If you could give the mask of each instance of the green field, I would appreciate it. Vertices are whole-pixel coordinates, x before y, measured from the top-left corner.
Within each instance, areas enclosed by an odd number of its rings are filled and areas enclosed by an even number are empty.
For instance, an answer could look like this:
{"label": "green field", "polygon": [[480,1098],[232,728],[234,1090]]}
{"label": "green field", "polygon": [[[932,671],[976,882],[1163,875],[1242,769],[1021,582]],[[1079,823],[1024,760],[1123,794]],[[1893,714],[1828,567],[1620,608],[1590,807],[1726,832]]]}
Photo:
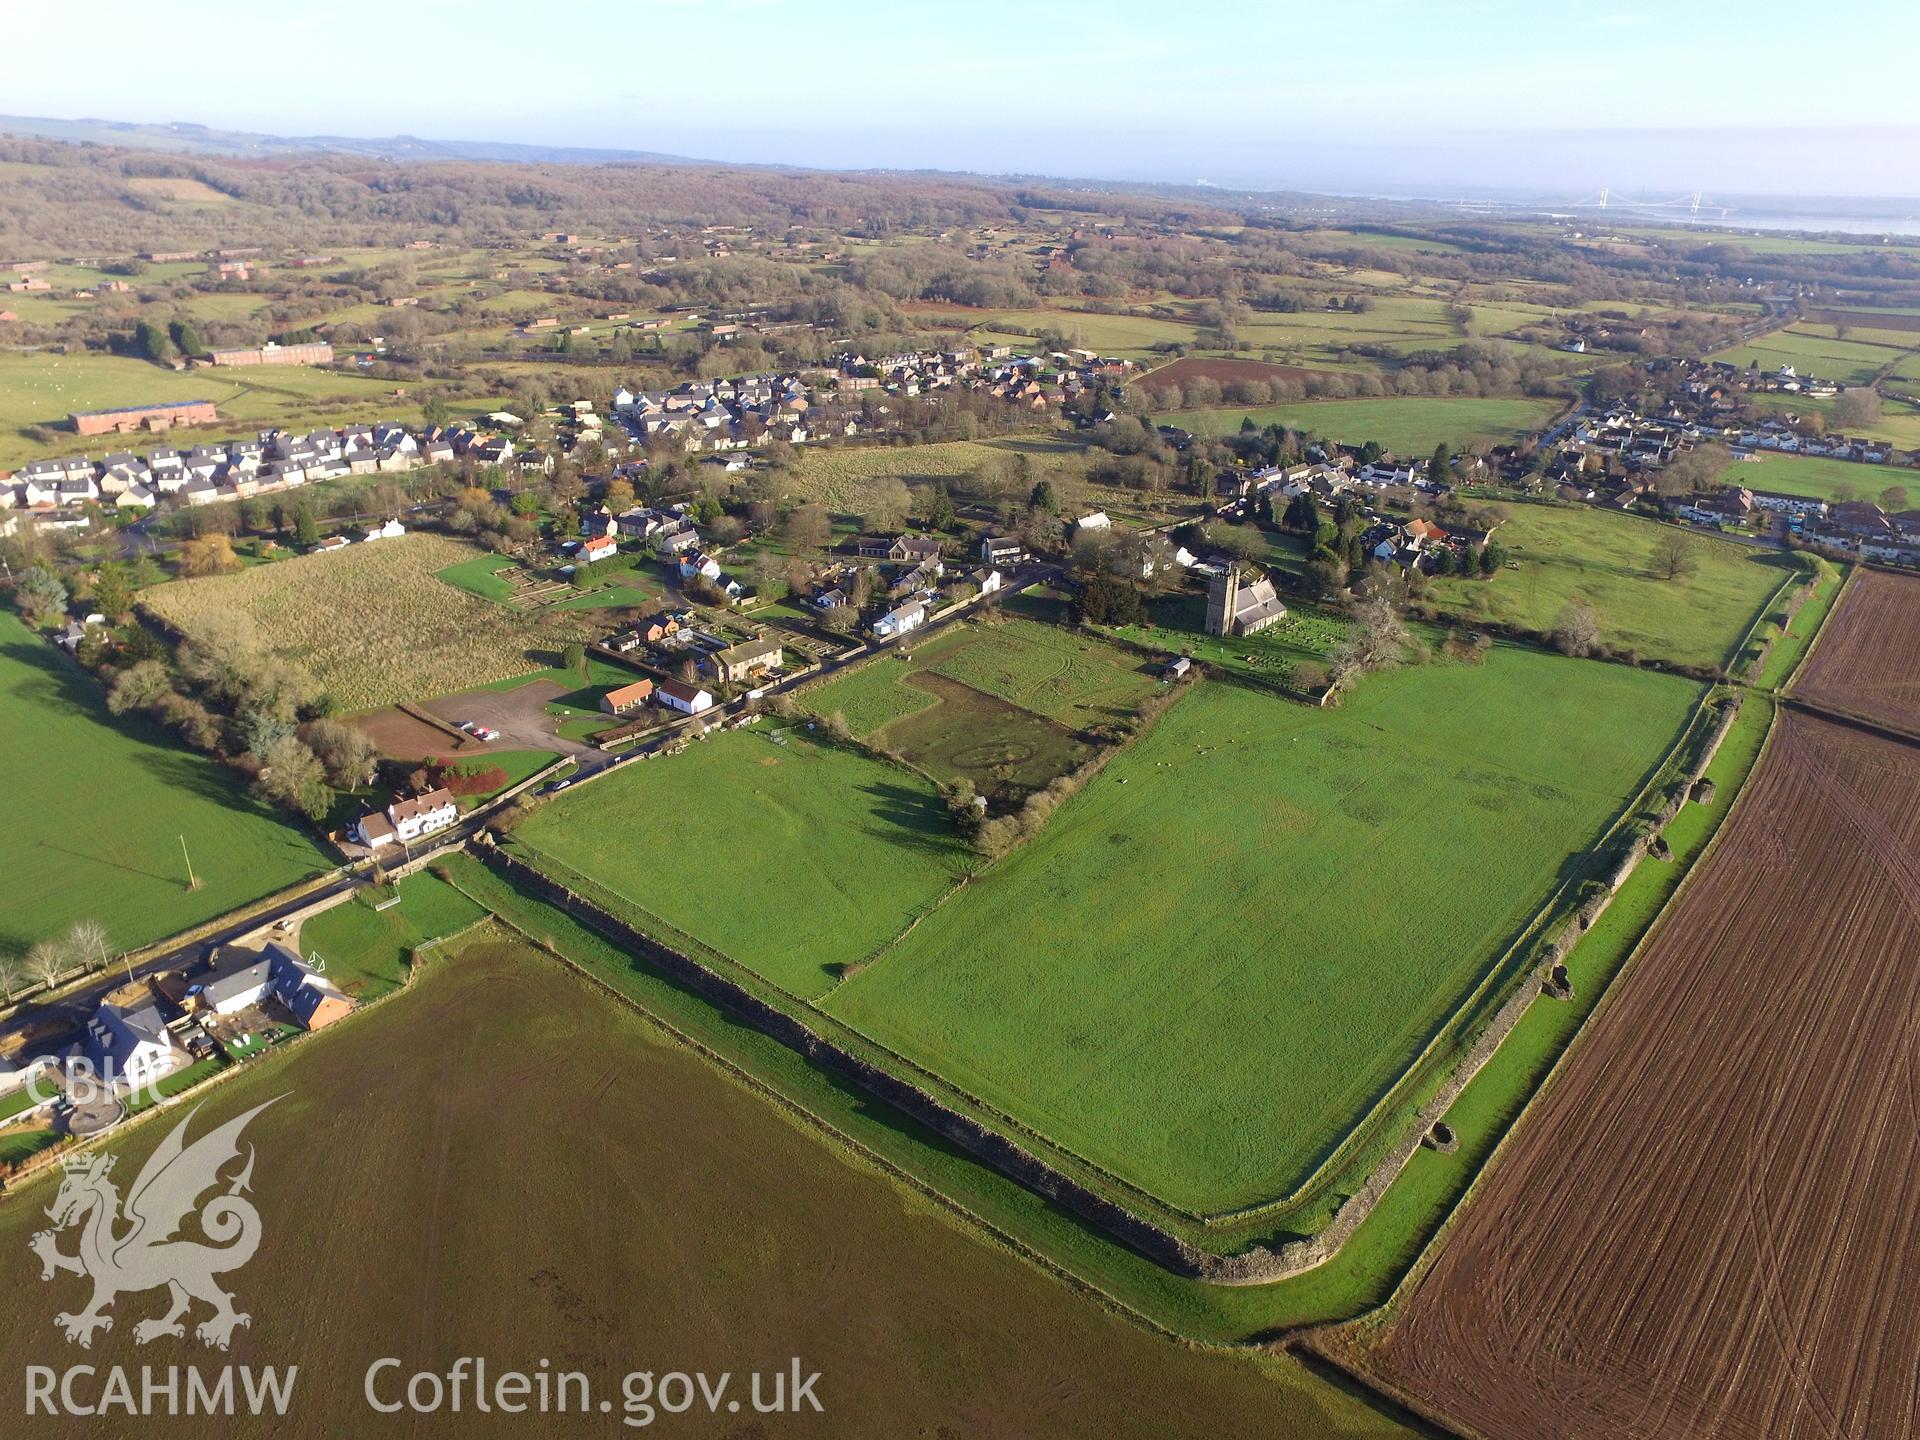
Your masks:
{"label": "green field", "polygon": [[1717,353],[1710,358],[1743,367],[1754,365],[1764,371],[1776,370],[1783,365],[1793,366],[1799,374],[1855,385],[1870,382],[1879,371],[1899,359],[1906,347],[1896,348],[1853,340],[1835,340],[1831,327],[1816,327],[1810,332],[1792,328],[1764,335],[1752,343]]}
{"label": "green field", "polygon": [[612,891],[641,913],[634,917],[672,942],[684,935],[745,965],[790,992],[811,1000],[833,986],[840,965],[859,961],[899,932],[918,910],[944,893],[969,861],[932,786],[911,773],[845,748],[823,744],[794,728],[778,743],[765,731],[715,735],[676,756],[634,763],[539,808],[514,834],[517,842]]}
{"label": "green field", "polygon": [[1205,631],[1206,598],[1194,593],[1179,593],[1149,600],[1146,605],[1146,623],[1119,629],[1116,633],[1136,643],[1165,650],[1170,656],[1184,654],[1231,673],[1292,690],[1306,690],[1299,672],[1300,665],[1321,663],[1350,627],[1337,613],[1306,604],[1291,604],[1287,618],[1253,636],[1220,637]]}
{"label": "green field", "polygon": [[1653,548],[1662,531],[1655,522],[1584,506],[1509,505],[1510,519],[1494,533],[1519,569],[1504,569],[1490,579],[1434,579],[1429,602],[1468,623],[1484,619],[1544,632],[1552,630],[1571,597],[1583,597],[1595,610],[1602,640],[1614,648],[1682,664],[1714,667],[1727,662],[1758,611],[1787,574],[1791,561],[1779,553],[1701,535],[1692,536],[1700,563],[1694,575],[1673,581],[1656,579],[1649,569]]}
{"label": "green field", "polygon": [[424,943],[451,935],[481,920],[485,913],[462,893],[423,870],[390,885],[357,891],[353,898],[302,922],[299,945],[302,955],[320,954],[327,978],[357,1000],[372,1000],[406,983],[412,951]]}
{"label": "green field", "polygon": [[[0,794],[6,795],[7,824],[0,828],[0,867],[6,899],[0,906],[0,948],[15,951],[61,932],[76,919],[94,919],[106,925],[113,949],[128,949],[177,933],[335,864],[304,830],[249,796],[237,776],[172,743],[164,732],[140,720],[107,714],[96,684],[9,614],[0,614]],[[202,888],[189,891],[182,851],[183,836]]]}
{"label": "green field", "polygon": [[501,603],[508,603],[514,595],[514,587],[501,577],[499,573],[520,563],[511,557],[490,553],[479,553],[436,571],[437,578],[479,597]]}
{"label": "green field", "polygon": [[1909,506],[1920,502],[1920,473],[1903,467],[1862,463],[1825,457],[1770,455],[1729,466],[1719,477],[1722,482],[1762,490],[1817,498],[1832,502],[1845,499],[1878,501],[1883,491],[1893,486],[1906,490]]}
{"label": "green field", "polygon": [[1276,424],[1311,432],[1337,443],[1363,444],[1370,439],[1399,454],[1424,458],[1441,441],[1460,450],[1481,439],[1501,443],[1542,427],[1558,407],[1555,401],[1521,398],[1395,398],[1313,401],[1251,409],[1219,409],[1178,411],[1153,417],[1159,423],[1171,423],[1204,435],[1233,435],[1248,418],[1258,427]]}
{"label": "green field", "polygon": [[1228,683],[1203,683],[1064,808],[1041,838],[985,873],[824,1002],[829,1012],[1076,1152],[1179,1207],[1217,1212],[1289,1193],[1386,1090],[1642,782],[1680,730],[1699,688],[1670,677],[1498,646],[1484,668],[1436,663],[1369,679],[1339,711],[1294,705]]}
{"label": "green field", "polygon": [[[328,370],[289,366],[260,370],[202,370],[178,372],[129,357],[90,353],[62,355],[42,352],[0,354],[0,467],[54,454],[101,452],[119,447],[117,437],[79,438],[66,424],[69,412],[200,398],[215,402],[222,422],[190,431],[196,442],[223,437],[249,437],[265,425],[331,425],[387,419],[411,421],[419,419],[418,402],[392,399],[392,384]],[[53,427],[53,440],[42,442],[21,432],[28,426]]]}
{"label": "green field", "polygon": [[1093,753],[1078,732],[1129,718],[1159,682],[1146,661],[1091,637],[1021,617],[952,626],[904,651],[895,648],[873,662],[806,692],[806,702],[817,714],[843,714],[853,733],[893,752],[942,782],[966,777],[982,794],[1015,796],[1069,770]]}
{"label": "green field", "polygon": [[899,477],[911,486],[968,475],[985,467],[1007,465],[1021,455],[1030,456],[1037,475],[1084,474],[1083,447],[1064,439],[1035,436],[990,441],[953,441],[911,446],[808,446],[796,459],[789,483],[790,493],[799,498],[818,501],[836,513],[859,513],[863,487],[877,480]]}
{"label": "green field", "polygon": [[1920,407],[1897,399],[1882,397],[1881,418],[1875,422],[1842,426],[1833,416],[1839,397],[1822,397],[1762,394],[1749,396],[1749,406],[1758,414],[1819,414],[1827,417],[1829,433],[1844,433],[1853,438],[1884,441],[1898,449],[1911,450],[1920,446]]}
{"label": "green field", "polygon": [[1008,343],[1020,348],[1032,345],[1032,337],[1040,330],[1051,330],[1067,337],[1070,344],[1099,351],[1104,355],[1139,360],[1149,356],[1157,344],[1192,344],[1195,332],[1191,324],[1152,317],[1058,310],[997,311],[975,326],[968,336],[976,343]]}

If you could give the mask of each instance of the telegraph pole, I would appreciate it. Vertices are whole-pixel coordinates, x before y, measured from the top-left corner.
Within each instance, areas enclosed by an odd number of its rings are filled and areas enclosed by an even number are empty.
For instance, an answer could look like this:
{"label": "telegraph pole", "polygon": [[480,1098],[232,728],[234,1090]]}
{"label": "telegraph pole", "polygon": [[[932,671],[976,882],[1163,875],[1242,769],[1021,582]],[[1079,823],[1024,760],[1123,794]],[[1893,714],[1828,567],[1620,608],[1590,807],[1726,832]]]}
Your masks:
{"label": "telegraph pole", "polygon": [[187,888],[191,891],[197,891],[200,887],[200,882],[194,873],[184,834],[179,837],[186,864],[189,883]]}

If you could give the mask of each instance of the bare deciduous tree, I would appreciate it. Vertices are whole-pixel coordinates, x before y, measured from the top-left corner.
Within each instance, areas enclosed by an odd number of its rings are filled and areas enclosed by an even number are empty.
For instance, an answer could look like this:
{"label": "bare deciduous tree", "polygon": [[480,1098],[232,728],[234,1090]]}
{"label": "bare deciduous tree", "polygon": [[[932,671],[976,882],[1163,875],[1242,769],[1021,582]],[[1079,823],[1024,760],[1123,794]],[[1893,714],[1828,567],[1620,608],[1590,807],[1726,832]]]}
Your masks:
{"label": "bare deciduous tree", "polygon": [[31,977],[49,988],[71,967],[65,948],[59,941],[43,940],[35,944],[29,949],[25,958],[26,968]]}
{"label": "bare deciduous tree", "polygon": [[1554,642],[1564,653],[1573,656],[1588,656],[1599,639],[1599,623],[1597,615],[1590,603],[1577,596],[1568,601],[1561,611],[1553,633]]}
{"label": "bare deciduous tree", "polygon": [[1338,690],[1349,689],[1362,675],[1402,663],[1413,640],[1401,618],[1385,595],[1375,595],[1357,607],[1353,632],[1335,647],[1328,657],[1328,670],[1332,686]]}
{"label": "bare deciduous tree", "polygon": [[90,919],[82,919],[74,922],[66,938],[66,947],[73,962],[95,969],[104,967],[111,957],[108,946],[108,933],[103,923]]}
{"label": "bare deciduous tree", "polygon": [[1651,571],[1656,578],[1671,581],[1687,578],[1696,573],[1699,565],[1698,545],[1692,537],[1677,529],[1665,529],[1655,543],[1650,562]]}

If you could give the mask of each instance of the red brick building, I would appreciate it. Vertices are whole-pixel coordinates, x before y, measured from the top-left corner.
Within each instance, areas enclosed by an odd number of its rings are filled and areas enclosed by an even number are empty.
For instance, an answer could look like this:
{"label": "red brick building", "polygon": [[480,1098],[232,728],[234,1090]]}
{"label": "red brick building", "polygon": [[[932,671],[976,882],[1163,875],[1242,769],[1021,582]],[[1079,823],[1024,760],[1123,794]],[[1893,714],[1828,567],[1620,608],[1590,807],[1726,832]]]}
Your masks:
{"label": "red brick building", "polygon": [[87,436],[143,430],[162,431],[173,427],[214,423],[219,419],[214,403],[205,399],[73,413],[68,417],[77,434]]}
{"label": "red brick building", "polygon": [[333,347],[326,342],[305,343],[282,346],[270,343],[256,348],[215,350],[209,356],[214,366],[242,366],[316,364],[330,364],[334,357]]}

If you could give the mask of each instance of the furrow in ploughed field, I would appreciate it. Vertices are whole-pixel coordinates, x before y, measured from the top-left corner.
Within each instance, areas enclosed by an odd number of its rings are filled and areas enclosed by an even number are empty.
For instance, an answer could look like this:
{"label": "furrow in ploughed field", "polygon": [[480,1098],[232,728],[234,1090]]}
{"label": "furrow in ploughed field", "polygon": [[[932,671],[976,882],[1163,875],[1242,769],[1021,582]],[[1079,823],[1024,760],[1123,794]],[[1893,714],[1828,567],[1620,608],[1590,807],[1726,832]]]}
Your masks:
{"label": "furrow in ploughed field", "polygon": [[1920,734],[1920,579],[1875,571],[1859,572],[1825,629],[1793,691],[1798,698],[1870,719],[1910,733]]}
{"label": "furrow in ploughed field", "polygon": [[1646,1440],[1857,1440],[1913,1436],[1920,1422],[1920,1152],[1920,750],[1795,711],[1781,712],[1774,743],[1721,842],[1564,1072],[1525,1120],[1522,1131],[1370,1358],[1381,1375],[1489,1439]]}

